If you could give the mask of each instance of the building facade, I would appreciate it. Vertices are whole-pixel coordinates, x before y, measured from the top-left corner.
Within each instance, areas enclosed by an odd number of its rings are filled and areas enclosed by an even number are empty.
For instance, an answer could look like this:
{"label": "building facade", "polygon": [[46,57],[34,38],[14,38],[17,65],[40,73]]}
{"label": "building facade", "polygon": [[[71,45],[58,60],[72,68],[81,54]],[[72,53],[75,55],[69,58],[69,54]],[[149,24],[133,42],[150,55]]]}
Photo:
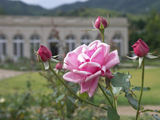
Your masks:
{"label": "building facade", "polygon": [[[100,39],[100,35],[99,32],[91,31],[87,31],[94,28],[93,27],[92,23],[94,22],[94,18],[90,18],[68,17],[39,17],[19,16],[0,16],[0,59],[4,61],[7,57],[11,59],[16,60],[20,58],[34,58],[34,51],[35,51],[39,48],[40,44],[42,44],[49,47],[54,55],[63,54],[74,49],[76,47],[82,44],[88,44],[93,41],[97,39]],[[105,31],[105,41],[106,43],[111,45],[113,50],[114,49],[118,49],[119,55],[123,56],[127,55],[128,51],[128,23],[126,18],[110,18],[109,21],[109,26]]]}

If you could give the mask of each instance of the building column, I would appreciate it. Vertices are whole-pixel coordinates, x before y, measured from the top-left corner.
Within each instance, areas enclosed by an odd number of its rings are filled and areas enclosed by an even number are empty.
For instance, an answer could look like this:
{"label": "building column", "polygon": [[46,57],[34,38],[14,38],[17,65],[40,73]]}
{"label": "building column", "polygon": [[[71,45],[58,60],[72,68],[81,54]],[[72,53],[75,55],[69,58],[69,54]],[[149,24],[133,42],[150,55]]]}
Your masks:
{"label": "building column", "polygon": [[7,37],[7,55],[9,59],[13,59],[13,55],[14,57],[13,52],[14,52],[13,47],[13,36],[10,34],[8,34]]}
{"label": "building column", "polygon": [[124,55],[127,55],[129,51],[129,47],[128,34],[128,28],[125,28],[124,33]]}
{"label": "building column", "polygon": [[30,36],[26,35],[24,39],[24,57],[29,58],[31,57],[30,44]]}

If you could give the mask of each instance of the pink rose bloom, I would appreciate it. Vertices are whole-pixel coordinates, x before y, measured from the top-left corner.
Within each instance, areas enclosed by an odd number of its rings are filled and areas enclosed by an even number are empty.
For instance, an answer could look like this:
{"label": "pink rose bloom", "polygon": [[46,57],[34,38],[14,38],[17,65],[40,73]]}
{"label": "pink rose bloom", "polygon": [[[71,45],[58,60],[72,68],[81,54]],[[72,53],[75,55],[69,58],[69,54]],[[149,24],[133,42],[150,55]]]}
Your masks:
{"label": "pink rose bloom", "polygon": [[46,47],[42,45],[39,46],[41,47],[37,50],[39,51],[37,52],[43,62],[45,62],[49,60],[50,58],[51,60],[52,55],[51,51]]}
{"label": "pink rose bloom", "polygon": [[149,48],[147,44],[141,39],[140,39],[132,46],[135,54],[140,57],[145,57],[143,56],[147,55],[148,51],[149,53]]}
{"label": "pink rose bloom", "polygon": [[59,62],[59,63],[56,64],[56,68],[57,70],[61,70],[63,66],[63,64]]}
{"label": "pink rose bloom", "polygon": [[104,17],[99,16],[98,17],[95,22],[95,27],[98,29],[100,29],[101,22],[102,23],[104,28],[106,28],[108,24],[107,23],[106,19],[102,18]]}
{"label": "pink rose bloom", "polygon": [[81,87],[81,93],[86,92],[88,92],[89,96],[91,97],[94,93],[97,87],[100,76],[105,76],[109,78],[111,78],[111,74],[109,70],[110,69],[114,66],[118,64],[120,62],[117,50],[113,51],[114,52],[109,52],[110,50],[110,45],[105,44],[98,40],[97,40],[87,45],[89,46],[83,45],[82,45],[75,49],[75,50],[68,53],[64,60],[64,69],[66,69],[70,71],[71,72],[66,73],[63,77],[66,81],[74,82],[75,83],[79,83]]}

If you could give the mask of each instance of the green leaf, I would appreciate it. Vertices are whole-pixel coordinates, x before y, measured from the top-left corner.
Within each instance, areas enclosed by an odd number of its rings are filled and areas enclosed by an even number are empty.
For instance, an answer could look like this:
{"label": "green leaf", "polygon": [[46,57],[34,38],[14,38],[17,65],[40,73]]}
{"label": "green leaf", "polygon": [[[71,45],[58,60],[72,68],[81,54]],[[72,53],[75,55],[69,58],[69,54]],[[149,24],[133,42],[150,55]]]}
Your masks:
{"label": "green leaf", "polygon": [[107,117],[108,119],[106,120],[120,120],[120,116],[118,114],[116,110],[110,107],[109,106],[107,113]]}
{"label": "green leaf", "polygon": [[[141,89],[142,88],[137,86],[133,88],[132,87],[132,91],[140,91]],[[152,89],[149,87],[145,87],[144,86],[143,91],[148,91]]]}
{"label": "green leaf", "polygon": [[[112,84],[111,87],[114,95],[117,95],[115,96],[119,95],[122,89],[122,87],[114,87]],[[112,94],[111,94],[110,90],[107,89],[103,87],[104,91],[110,96],[112,96]]]}
{"label": "green leaf", "polygon": [[153,118],[155,118],[155,120],[160,120],[160,118],[156,113],[155,115],[154,113]]}
{"label": "green leaf", "polygon": [[127,99],[129,103],[133,108],[137,110],[138,106],[138,101],[131,95],[133,94],[127,93],[126,92],[125,96]]}
{"label": "green leaf", "polygon": [[130,87],[130,81],[131,75],[129,74],[119,73],[119,72],[115,74],[114,75],[114,76],[111,80],[111,84],[115,87],[122,87],[124,89],[129,89]]}
{"label": "green leaf", "polygon": [[85,99],[89,98],[88,97],[88,94],[85,92],[81,94],[78,90],[77,94],[80,98]]}
{"label": "green leaf", "polygon": [[103,26],[102,22],[100,22],[100,29],[103,30],[104,30],[104,24]]}
{"label": "green leaf", "polygon": [[62,95],[61,95],[56,99],[56,103],[57,103],[62,100],[65,96],[64,94]]}

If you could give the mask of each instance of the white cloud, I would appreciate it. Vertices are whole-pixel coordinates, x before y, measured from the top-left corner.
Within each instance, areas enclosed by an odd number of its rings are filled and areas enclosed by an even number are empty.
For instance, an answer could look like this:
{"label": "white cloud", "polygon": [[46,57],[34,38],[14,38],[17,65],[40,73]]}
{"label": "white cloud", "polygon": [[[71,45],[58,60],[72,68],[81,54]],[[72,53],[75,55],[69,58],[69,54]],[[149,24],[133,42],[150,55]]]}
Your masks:
{"label": "white cloud", "polygon": [[20,0],[26,3],[31,4],[40,5],[46,8],[53,8],[63,4],[72,3],[78,1],[88,1],[86,0]]}

